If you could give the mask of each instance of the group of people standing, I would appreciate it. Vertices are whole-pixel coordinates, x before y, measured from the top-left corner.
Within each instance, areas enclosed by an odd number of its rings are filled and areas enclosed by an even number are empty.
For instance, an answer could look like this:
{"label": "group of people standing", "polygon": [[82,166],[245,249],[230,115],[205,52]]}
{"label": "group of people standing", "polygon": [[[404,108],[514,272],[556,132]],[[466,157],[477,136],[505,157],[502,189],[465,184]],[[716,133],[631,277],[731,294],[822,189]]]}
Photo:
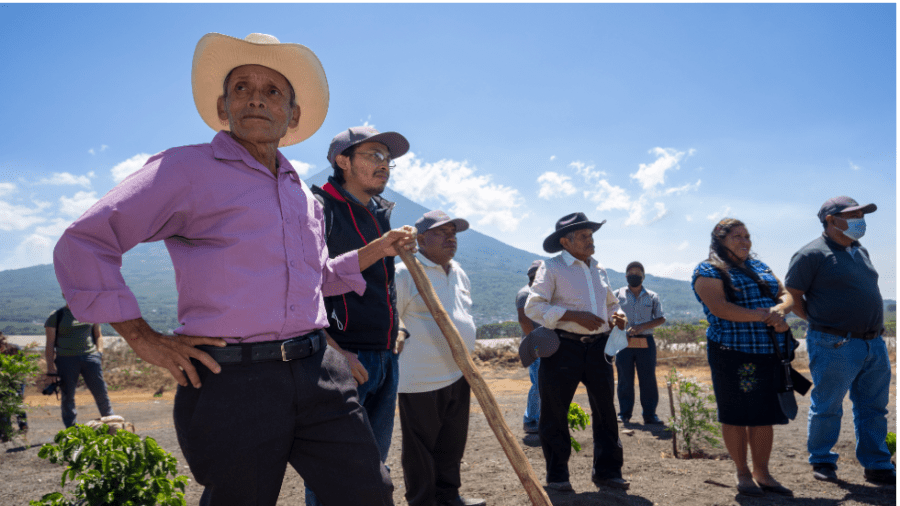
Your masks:
{"label": "group of people standing", "polygon": [[[864,479],[877,484],[895,484],[896,474],[886,442],[890,364],[883,336],[883,302],[867,250],[858,241],[865,232],[864,214],[876,211],[875,204],[862,206],[847,196],[828,199],[817,213],[824,228],[823,235],[799,250],[791,259],[785,285],[752,253],[750,235],[743,222],[730,218],[719,221],[712,231],[708,258],[693,271],[692,286],[708,320],[707,353],[725,446],[735,464],[738,493],[753,496],[794,494],[771,475],[769,465],[775,424],[785,424],[797,414],[781,405],[778,394],[784,394],[788,368],[799,342],[794,339],[784,316],[791,312],[808,321],[807,344],[813,387],[808,418],[808,450],[815,480],[837,481],[837,444],[842,412],[841,405],[849,390],[856,432],[856,455],[864,470]],[[567,413],[579,382],[585,384],[593,416],[594,456],[591,481],[600,486],[627,489],[629,484],[622,475],[623,453],[614,418],[613,394],[618,393],[620,423],[630,423],[634,402],[634,374],[637,369],[644,424],[663,424],[656,414],[658,391],[655,374],[656,349],[651,330],[665,322],[658,295],[643,287],[644,267],[637,261],[625,267],[628,286],[612,291],[604,268],[594,258],[593,234],[606,222],[592,222],[581,212],[560,218],[553,233],[544,242],[544,251],[561,254],[543,262],[537,261],[528,269],[529,284],[519,291],[515,300],[524,336],[519,351],[533,381],[523,421],[525,433],[538,433],[546,462],[548,489],[572,491],[567,464],[570,453]],[[615,354],[618,388],[604,348],[614,325],[627,330],[628,347]]]}
{"label": "group of people standing", "polygon": [[[392,260],[404,249],[415,255],[471,353],[474,348],[475,328],[469,279],[454,258],[458,235],[470,225],[441,211],[427,212],[412,227],[390,228],[391,203],[381,197],[396,159],[408,152],[409,142],[401,135],[364,126],[346,129],[332,139],[326,157],[335,173],[324,186],[309,188],[279,150],[313,136],[324,120],[330,97],[323,67],[313,52],[301,44],[281,43],[272,35],[252,34],[242,40],[211,32],[199,40],[193,57],[192,86],[197,112],[216,133],[210,143],[172,148],[158,154],[92,206],[65,231],[54,251],[55,272],[73,318],[80,322],[109,322],[143,360],[168,369],[178,382],[173,415],[179,445],[196,481],[204,487],[201,505],[276,504],[288,462],[305,479],[307,505],[392,505],[393,484],[386,461],[397,408],[400,413],[405,496],[411,506],[483,506],[484,500],[460,496],[460,470],[468,426],[470,391],[440,331],[405,267]],[[613,399],[613,373],[603,348],[613,325],[625,330],[633,310],[630,337],[652,349],[651,329],[663,321],[661,310],[633,284],[618,298],[593,255],[593,233],[602,226],[577,213],[563,218],[544,243],[545,251],[561,254],[537,266],[529,295],[522,307],[525,316],[560,338],[555,354],[544,356],[536,369],[540,406],[529,406],[530,420],[536,420],[547,466],[548,487],[571,490],[567,462],[570,452],[566,413],[579,381],[588,386],[594,419],[594,483],[627,490]],[[164,240],[176,271],[179,327],[172,336],[158,333],[142,319],[138,302],[120,274],[121,256],[139,243]],[[641,393],[645,423],[658,423],[654,408]],[[631,415],[619,395],[622,420]],[[634,363],[646,364],[636,347]],[[627,271],[644,275],[639,263]]]}

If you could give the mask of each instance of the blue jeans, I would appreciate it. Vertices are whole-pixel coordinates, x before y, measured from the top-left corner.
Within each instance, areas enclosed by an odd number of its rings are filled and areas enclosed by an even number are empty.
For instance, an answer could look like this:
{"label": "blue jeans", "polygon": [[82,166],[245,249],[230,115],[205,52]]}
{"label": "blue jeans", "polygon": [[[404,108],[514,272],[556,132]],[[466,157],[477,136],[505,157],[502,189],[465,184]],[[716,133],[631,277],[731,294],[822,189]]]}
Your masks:
{"label": "blue jeans", "polygon": [[886,419],[891,373],[889,360],[885,343],[881,337],[867,341],[859,339],[844,338],[811,330],[807,333],[807,346],[814,387],[811,393],[811,404],[808,416],[808,440],[809,462],[814,465],[821,464],[836,466],[839,455],[832,450],[838,439],[843,411],[842,404],[845,395],[850,392],[855,430],[857,459],[865,469],[892,469],[891,456],[886,444],[887,423]]}
{"label": "blue jeans", "polygon": [[540,413],[540,398],[538,384],[538,374],[540,363],[540,358],[537,358],[529,367],[529,373],[531,384],[527,397],[526,409],[523,418],[523,424],[528,427],[532,428],[536,431],[538,429]]}
{"label": "blue jeans", "polygon": [[656,349],[654,337],[647,337],[648,348],[625,348],[616,355],[615,361],[618,377],[617,393],[619,404],[619,415],[624,419],[631,418],[635,399],[634,392],[634,374],[636,368],[639,384],[643,420],[650,420],[655,416],[659,398],[656,376]]}
{"label": "blue jeans", "polygon": [[85,384],[91,393],[96,403],[101,416],[109,416],[113,414],[102,371],[101,362],[102,354],[96,353],[95,354],[71,356],[57,356],[55,362],[60,379],[61,405],[62,421],[67,428],[76,424],[77,411],[75,404],[75,391],[80,374],[84,379]]}
{"label": "blue jeans", "polygon": [[[367,381],[357,387],[359,403],[365,410],[376,441],[382,463],[385,462],[390,448],[396,407],[399,376],[398,355],[389,350],[380,351],[362,350],[357,353],[357,358],[367,371],[369,376]],[[321,506],[319,500],[311,490],[306,488],[305,502],[307,506]]]}

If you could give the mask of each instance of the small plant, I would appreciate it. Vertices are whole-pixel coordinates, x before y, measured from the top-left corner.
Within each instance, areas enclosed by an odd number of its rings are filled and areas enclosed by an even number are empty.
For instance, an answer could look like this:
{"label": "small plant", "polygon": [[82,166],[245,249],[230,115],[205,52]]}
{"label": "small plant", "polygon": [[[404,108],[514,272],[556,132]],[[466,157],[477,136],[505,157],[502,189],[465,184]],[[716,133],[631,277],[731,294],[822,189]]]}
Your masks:
{"label": "small plant", "polygon": [[[576,403],[572,402],[570,405],[568,415],[568,423],[571,430],[585,430],[590,423],[589,415]],[[573,449],[577,452],[581,450],[581,445],[570,435],[570,442]]]}
{"label": "small plant", "polygon": [[[79,480],[74,497],[70,499],[60,492],[45,494],[40,501],[30,501],[30,506],[71,506],[85,504],[96,506],[111,505],[144,506],[185,506],[184,491],[188,480],[187,476],[177,476],[177,460],[157,445],[153,438],[147,437],[142,440],[138,435],[122,430],[108,435],[108,428],[103,425],[93,429],[83,425],[76,425],[58,433],[54,439],[55,444],[45,444],[38,453],[39,457],[54,463],[68,464],[62,475],[60,486],[64,487],[67,481]],[[174,478],[167,478],[170,473]]]}
{"label": "small plant", "polygon": [[22,398],[19,393],[20,386],[30,381],[33,376],[40,372],[37,362],[39,357],[35,354],[29,354],[27,351],[12,355],[0,354],[0,440],[9,441],[22,433],[14,424],[14,419],[25,415],[22,405]]}
{"label": "small plant", "polygon": [[890,452],[892,456],[894,456],[896,447],[896,433],[892,432],[887,432],[886,443]]}
{"label": "small plant", "polygon": [[680,434],[689,458],[693,458],[693,452],[702,441],[716,448],[720,447],[721,428],[716,419],[715,399],[714,395],[708,393],[708,389],[692,378],[686,378],[673,367],[670,374],[666,376],[666,381],[673,387],[675,402],[678,407],[677,414],[672,420],[667,430]]}

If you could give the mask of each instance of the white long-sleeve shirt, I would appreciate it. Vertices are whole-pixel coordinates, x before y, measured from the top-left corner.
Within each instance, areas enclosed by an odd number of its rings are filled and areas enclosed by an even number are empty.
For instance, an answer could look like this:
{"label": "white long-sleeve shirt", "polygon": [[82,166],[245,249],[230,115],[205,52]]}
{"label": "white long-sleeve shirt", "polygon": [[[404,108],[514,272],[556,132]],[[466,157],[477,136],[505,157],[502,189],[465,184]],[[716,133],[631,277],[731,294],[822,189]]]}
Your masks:
{"label": "white long-sleeve shirt", "polygon": [[[609,285],[607,273],[593,257],[589,258],[589,264],[580,261],[564,250],[560,255],[544,262],[538,270],[525,307],[525,312],[528,317],[547,328],[563,330],[581,335],[609,332],[611,316],[617,312],[621,313],[619,302]],[[598,329],[591,331],[574,322],[559,320],[568,310],[577,311],[587,311],[604,319],[605,323]]]}
{"label": "white long-sleeve shirt", "polygon": [[[400,369],[398,391],[402,393],[413,393],[433,391],[455,383],[463,375],[452,356],[448,343],[419,293],[405,264],[397,263],[395,281],[397,296],[397,308],[401,325],[410,333],[399,359]],[[458,263],[451,260],[449,273],[445,272],[443,267],[432,262],[420,254],[416,254],[440,301],[458,331],[470,353],[474,351],[476,334],[474,319],[471,315],[472,301],[469,279]]]}

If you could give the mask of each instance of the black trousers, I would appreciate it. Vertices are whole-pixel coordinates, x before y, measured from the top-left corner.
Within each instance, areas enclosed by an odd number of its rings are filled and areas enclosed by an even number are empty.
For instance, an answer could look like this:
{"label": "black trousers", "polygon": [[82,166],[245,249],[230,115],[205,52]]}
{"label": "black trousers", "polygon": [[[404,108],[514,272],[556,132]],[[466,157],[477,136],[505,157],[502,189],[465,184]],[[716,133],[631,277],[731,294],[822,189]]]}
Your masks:
{"label": "black trousers", "polygon": [[608,337],[601,337],[592,343],[587,343],[561,338],[559,350],[549,357],[541,358],[539,373],[539,387],[541,399],[541,409],[539,431],[547,471],[546,482],[558,482],[569,481],[568,460],[571,454],[570,437],[567,418],[569,408],[579,383],[584,383],[588,393],[592,416],[591,423],[594,446],[592,479],[620,478],[623,464],[623,451],[618,432],[614,402],[614,377],[612,365],[605,361],[604,348]]}
{"label": "black trousers", "polygon": [[405,495],[409,506],[432,506],[457,497],[461,484],[460,467],[465,448],[469,420],[470,388],[464,377],[454,383],[435,391],[416,393],[399,393],[398,400],[402,437],[401,463],[404,471]]}
{"label": "black trousers", "polygon": [[192,361],[201,376],[202,388],[178,387],[174,408],[174,422],[179,443],[196,481],[205,487],[200,504],[218,506],[276,505],[287,464],[291,464],[325,506],[391,505],[393,488],[387,469],[383,465],[364,410],[357,402],[356,384],[341,356],[329,346],[309,357],[288,362],[264,362],[224,365],[220,374],[214,374],[197,361]]}

